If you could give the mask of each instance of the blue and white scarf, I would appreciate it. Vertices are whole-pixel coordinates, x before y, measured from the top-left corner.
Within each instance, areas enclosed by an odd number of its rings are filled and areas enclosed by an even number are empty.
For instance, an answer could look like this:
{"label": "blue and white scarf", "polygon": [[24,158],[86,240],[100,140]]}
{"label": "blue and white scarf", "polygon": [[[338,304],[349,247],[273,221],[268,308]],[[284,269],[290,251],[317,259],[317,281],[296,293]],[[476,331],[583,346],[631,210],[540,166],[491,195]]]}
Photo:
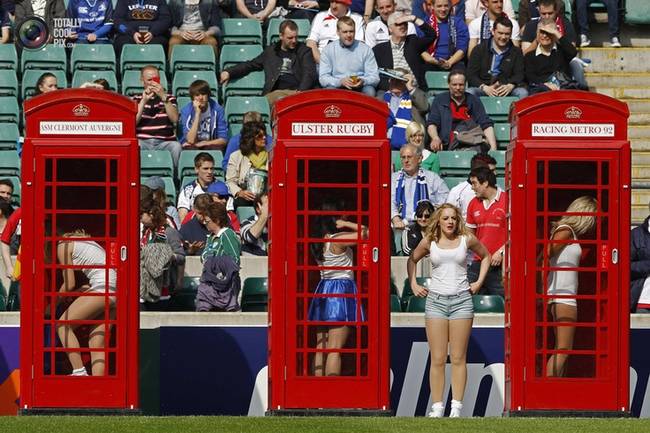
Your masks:
{"label": "blue and white scarf", "polygon": [[[413,211],[417,206],[417,204],[421,201],[429,199],[428,187],[424,170],[421,167],[418,171],[416,178],[416,186],[413,198]],[[406,219],[406,209],[405,184],[404,179],[406,174],[403,169],[400,170],[396,190],[397,209],[400,213],[402,219]]]}
{"label": "blue and white scarf", "polygon": [[398,150],[407,142],[405,132],[408,125],[412,120],[412,103],[410,95],[408,91],[405,91],[400,97],[394,96],[399,99],[396,112],[393,112],[391,105],[392,93],[388,91],[384,93],[383,99],[386,102],[389,109],[389,136],[392,150]]}

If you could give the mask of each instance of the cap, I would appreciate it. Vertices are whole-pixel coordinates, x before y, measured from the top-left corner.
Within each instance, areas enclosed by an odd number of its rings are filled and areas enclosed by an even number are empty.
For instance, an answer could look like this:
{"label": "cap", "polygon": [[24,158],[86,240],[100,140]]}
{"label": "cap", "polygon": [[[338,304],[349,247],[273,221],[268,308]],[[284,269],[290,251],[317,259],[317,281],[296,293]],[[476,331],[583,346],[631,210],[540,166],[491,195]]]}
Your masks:
{"label": "cap", "polygon": [[331,0],[331,1],[347,5],[347,6],[351,6],[352,4],[352,0]]}
{"label": "cap", "polygon": [[216,180],[209,185],[206,192],[212,194],[217,194],[221,196],[231,195],[226,184],[222,181]]}
{"label": "cap", "polygon": [[157,190],[160,189],[164,190],[165,188],[165,184],[162,178],[158,176],[151,176],[146,179],[143,183],[143,185],[148,187],[153,190]]}
{"label": "cap", "polygon": [[400,12],[392,12],[387,19],[387,24],[389,27],[393,25],[394,25],[398,18],[399,18],[404,15]]}

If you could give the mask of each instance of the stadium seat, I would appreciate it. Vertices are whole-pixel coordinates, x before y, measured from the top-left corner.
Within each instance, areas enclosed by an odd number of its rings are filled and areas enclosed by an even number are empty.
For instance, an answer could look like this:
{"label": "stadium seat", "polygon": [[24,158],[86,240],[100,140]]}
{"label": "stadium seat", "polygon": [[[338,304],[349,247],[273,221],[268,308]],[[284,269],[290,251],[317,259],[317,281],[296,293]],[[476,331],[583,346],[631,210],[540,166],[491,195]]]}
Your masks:
{"label": "stadium seat", "polygon": [[[144,89],[143,84],[141,80],[141,76],[140,71],[131,70],[129,71],[125,71],[122,77],[122,81],[121,85],[122,89],[122,94],[126,96],[132,96],[138,94],[142,94]],[[167,79],[165,75],[162,73],[160,77],[162,86],[169,91]]]}
{"label": "stadium seat", "polygon": [[[267,46],[275,43],[279,41],[279,27],[283,20],[282,18],[274,18],[269,21],[268,26],[266,30],[266,34],[265,43]],[[301,42],[305,42],[309,34],[310,30],[310,24],[309,20],[305,19],[294,19],[293,21],[297,24],[298,28],[298,40]]]}
{"label": "stadium seat", "polygon": [[222,45],[233,44],[263,44],[262,33],[262,28],[260,22],[254,19],[227,18],[222,20]]}
{"label": "stadium seat", "polygon": [[7,44],[0,44],[0,69],[9,69],[14,71],[18,74],[19,65],[17,52],[14,44],[9,43]]}
{"label": "stadium seat", "polygon": [[471,159],[475,154],[475,152],[469,151],[438,151],[438,156],[440,164],[440,173],[442,177],[449,176],[466,177],[470,171]]}
{"label": "stadium seat", "polygon": [[[191,177],[193,181],[196,177],[194,165],[194,159],[197,154],[201,152],[206,152],[213,156],[215,163],[215,176],[222,175],[222,169],[221,167],[223,159],[222,151],[218,150],[183,150],[180,155],[178,165],[178,177],[180,181],[185,177]],[[182,182],[180,187],[182,187],[188,183]]]}
{"label": "stadium seat", "polygon": [[0,280],[0,312],[2,312],[6,311],[6,297],[5,293],[7,293],[6,288],[5,290],[4,286]]}
{"label": "stadium seat", "polygon": [[19,139],[20,135],[17,125],[12,123],[0,123],[0,150],[16,150],[17,140]]}
{"label": "stadium seat", "polygon": [[395,248],[395,255],[397,256],[401,256],[403,252],[402,245],[402,230],[400,230],[392,229],[394,246]]}
{"label": "stadium seat", "polygon": [[264,122],[269,122],[270,118],[270,108],[268,101],[265,97],[231,97],[226,100],[225,108],[224,106],[226,119],[228,123],[241,123],[244,114],[249,111],[257,111],[261,113]]}
{"label": "stadium seat", "polygon": [[230,80],[222,87],[222,100],[226,100],[231,96],[260,96],[262,95],[265,82],[264,73],[263,71],[253,71],[247,75],[238,79]]}
{"label": "stadium seat", "polygon": [[497,184],[502,190],[505,190],[505,178],[501,176],[499,176],[496,178]]}
{"label": "stadium seat", "polygon": [[168,150],[140,150],[140,164],[141,168],[140,171],[141,177],[157,176],[164,177],[173,177],[174,167],[171,154]]}
{"label": "stadium seat", "polygon": [[36,91],[36,85],[42,74],[48,72],[54,74],[57,79],[57,84],[58,88],[67,88],[67,80],[65,71],[61,70],[57,70],[47,71],[30,69],[32,70],[24,70],[22,78],[22,85],[21,96],[23,100],[33,96]]}
{"label": "stadium seat", "polygon": [[176,290],[171,293],[168,310],[171,311],[195,311],[195,300],[199,284],[200,284],[200,277],[183,277],[183,286],[180,290]]}
{"label": "stadium seat", "polygon": [[220,72],[239,63],[245,62],[254,58],[261,54],[263,50],[260,45],[224,45],[221,50],[219,62],[219,66]]}
{"label": "stadium seat", "polygon": [[[468,178],[467,176],[444,176],[443,179],[450,190],[456,186],[457,185],[463,182],[466,182]],[[468,173],[469,175],[469,170]]]}
{"label": "stadium seat", "polygon": [[20,109],[18,103],[17,98],[13,97],[0,97],[0,122],[9,123],[13,123],[18,125],[20,121]]}
{"label": "stadium seat", "polygon": [[214,49],[210,46],[206,45],[191,45],[177,44],[179,45],[174,45],[169,63],[169,70],[173,73],[179,70],[205,70],[214,71],[216,64]]}
{"label": "stadium seat", "polygon": [[474,311],[477,313],[503,313],[505,310],[505,305],[504,300],[501,296],[497,295],[474,295],[472,298],[474,306]]}
{"label": "stadium seat", "polygon": [[90,70],[75,70],[72,81],[72,88],[78,88],[83,84],[87,82],[92,82],[98,79],[104,79],[108,81],[110,90],[114,91],[118,91],[117,79],[115,75],[115,72],[107,70],[100,71]]}
{"label": "stadium seat", "polygon": [[14,186],[12,196],[12,204],[19,206],[21,197],[21,182],[19,177],[15,176],[9,176],[5,178],[8,178],[12,182]]}
{"label": "stadium seat", "polygon": [[638,1],[627,1],[625,4],[625,23],[630,24],[645,25],[650,24],[650,2],[637,0]]}
{"label": "stadium seat", "polygon": [[390,294],[390,300],[391,312],[402,312],[401,304],[398,295],[394,294]]}
{"label": "stadium seat", "polygon": [[434,96],[441,92],[449,90],[448,82],[447,81],[449,73],[444,71],[427,71],[425,74],[425,78],[428,90],[428,96]]}
{"label": "stadium seat", "polygon": [[396,172],[400,170],[402,166],[401,164],[401,160],[400,151],[398,150],[393,150],[391,151],[392,171]]}
{"label": "stadium seat", "polygon": [[[165,185],[165,191],[168,202],[175,204],[176,202],[176,187],[174,183],[173,178],[169,177],[161,177]],[[144,183],[149,176],[141,177],[141,183]]]}
{"label": "stadium seat", "polygon": [[109,44],[77,44],[72,48],[71,59],[71,73],[80,70],[110,70],[116,73],[116,59],[113,46]]}
{"label": "stadium seat", "polygon": [[189,96],[189,87],[195,80],[204,80],[208,82],[213,96],[218,95],[218,85],[214,71],[178,71],[174,74],[172,86],[172,93],[177,96]]}
{"label": "stadium seat", "polygon": [[17,77],[15,72],[10,70],[0,70],[0,96],[8,96],[19,97],[19,90]]}
{"label": "stadium seat", "polygon": [[424,312],[425,310],[426,301],[426,297],[419,297],[413,296],[408,299],[407,307],[406,308],[406,312],[418,312],[416,313]]}
{"label": "stadium seat", "polygon": [[495,122],[508,122],[508,118],[511,104],[517,101],[518,97],[490,97],[484,96],[479,98],[484,105],[487,115]]}
{"label": "stadium seat", "polygon": [[161,79],[166,69],[166,60],[164,51],[162,46],[157,44],[150,45],[126,44],[123,47],[120,59],[120,70],[123,77],[125,71],[132,70],[140,71],[143,66],[150,65],[156,66],[160,72]]}
{"label": "stadium seat", "polygon": [[9,176],[20,176],[20,171],[21,163],[18,154],[15,150],[4,150],[0,152],[0,176],[4,177]]}
{"label": "stadium seat", "polygon": [[489,155],[493,157],[497,162],[496,175],[499,176],[503,176],[505,173],[505,154],[506,152],[502,150],[498,150],[494,151],[488,151]]}
{"label": "stadium seat", "polygon": [[494,123],[494,129],[497,142],[498,149],[502,150],[507,148],[510,141],[510,123]]}
{"label": "stadium seat", "polygon": [[267,277],[248,277],[244,282],[242,292],[242,301],[241,303],[242,311],[247,312],[255,311],[260,312],[268,311],[268,281]]}
{"label": "stadium seat", "polygon": [[[229,123],[228,126],[228,137],[232,137],[240,133],[242,128],[242,124],[240,123]],[[265,126],[267,135],[272,135],[272,131],[269,123],[265,121]]]}
{"label": "stadium seat", "polygon": [[52,72],[56,70],[66,72],[67,70],[67,59],[65,49],[63,46],[48,44],[42,48],[34,50],[30,49],[23,49],[21,56],[21,70],[24,72],[30,69],[35,69]]}
{"label": "stadium seat", "polygon": [[237,217],[240,222],[240,223],[246,220],[255,215],[255,208],[252,206],[239,206],[236,210]]}
{"label": "stadium seat", "polygon": [[[191,98],[188,96],[181,96],[176,98],[179,112],[188,104],[191,103]],[[179,125],[179,129],[181,127],[180,123]]]}
{"label": "stadium seat", "polygon": [[7,311],[20,311],[20,289],[19,282],[15,281],[10,284],[6,305]]}

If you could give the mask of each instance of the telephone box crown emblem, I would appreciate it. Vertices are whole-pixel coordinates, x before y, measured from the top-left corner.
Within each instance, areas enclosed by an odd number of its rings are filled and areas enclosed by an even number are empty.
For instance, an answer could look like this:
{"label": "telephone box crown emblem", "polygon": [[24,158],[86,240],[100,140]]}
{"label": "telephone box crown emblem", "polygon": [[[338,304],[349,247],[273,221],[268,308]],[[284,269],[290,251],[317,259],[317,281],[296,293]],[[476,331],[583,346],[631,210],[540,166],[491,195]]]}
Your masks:
{"label": "telephone box crown emblem", "polygon": [[72,109],[72,113],[76,116],[81,117],[85,117],[89,115],[90,113],[90,108],[87,106],[83,104],[78,104]]}
{"label": "telephone box crown emblem", "polygon": [[569,119],[580,119],[582,115],[582,110],[575,106],[571,106],[566,109],[564,113],[566,118]]}
{"label": "telephone box crown emblem", "polygon": [[334,105],[329,105],[331,106],[327,106],[324,110],[324,113],[326,118],[339,118],[341,115],[342,111],[338,106]]}

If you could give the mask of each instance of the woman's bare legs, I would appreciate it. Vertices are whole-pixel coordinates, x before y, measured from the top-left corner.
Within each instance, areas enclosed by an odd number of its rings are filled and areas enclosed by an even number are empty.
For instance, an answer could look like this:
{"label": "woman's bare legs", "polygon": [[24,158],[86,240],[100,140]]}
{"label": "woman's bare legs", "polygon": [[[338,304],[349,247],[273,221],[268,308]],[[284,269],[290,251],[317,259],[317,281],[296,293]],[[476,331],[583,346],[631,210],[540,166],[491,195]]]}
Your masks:
{"label": "woman's bare legs", "polygon": [[451,378],[452,400],[463,401],[467,378],[467,372],[466,357],[468,344],[472,329],[473,319],[456,319],[449,321],[449,332],[451,371]]}
{"label": "woman's bare legs", "polygon": [[[327,349],[340,349],[344,347],[347,341],[350,332],[349,327],[345,326],[335,327],[329,328],[327,338]],[[329,352],[327,354],[325,366],[325,376],[338,376],[341,372],[341,354],[338,352]]]}
{"label": "woman's bare legs", "polygon": [[445,369],[449,339],[449,320],[436,318],[434,319],[425,319],[425,324],[427,339],[429,345],[431,362],[430,369],[430,384],[432,403],[441,402],[445,383]]}
{"label": "woman's bare legs", "polygon": [[[559,303],[550,304],[550,312],[554,322],[576,322],[577,318],[577,308],[576,306]],[[568,350],[572,349],[575,335],[575,326],[555,326],[556,337],[555,350]],[[566,365],[569,355],[564,353],[558,353],[551,356],[547,362],[547,377],[560,377],[566,375]]]}

